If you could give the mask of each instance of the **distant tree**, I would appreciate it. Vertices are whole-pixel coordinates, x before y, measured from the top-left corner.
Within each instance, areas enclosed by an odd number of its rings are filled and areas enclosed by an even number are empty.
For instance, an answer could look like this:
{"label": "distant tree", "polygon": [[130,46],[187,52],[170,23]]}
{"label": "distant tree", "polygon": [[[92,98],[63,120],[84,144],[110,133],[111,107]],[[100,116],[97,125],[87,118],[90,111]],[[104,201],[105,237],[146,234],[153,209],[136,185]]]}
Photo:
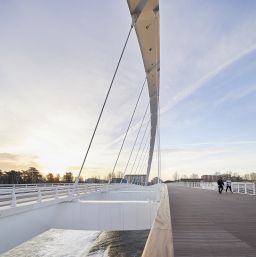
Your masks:
{"label": "distant tree", "polygon": [[246,180],[250,180],[250,174],[244,174],[243,178]]}
{"label": "distant tree", "polygon": [[0,171],[0,183],[3,184],[7,184],[8,182],[8,177],[6,173],[7,172],[5,172],[1,170]]}
{"label": "distant tree", "polygon": [[256,173],[255,172],[251,172],[253,173],[250,173],[250,178],[252,181],[256,181]]}
{"label": "distant tree", "polygon": [[194,174],[191,174],[190,178],[193,179],[198,179],[199,178],[198,174],[192,173]]}
{"label": "distant tree", "polygon": [[0,170],[0,184],[4,183],[3,182],[3,173],[1,169]]}
{"label": "distant tree", "polygon": [[174,181],[180,180],[179,179],[179,174],[176,170],[176,172],[174,172],[173,177]]}
{"label": "distant tree", "polygon": [[58,173],[54,178],[54,183],[59,183],[60,181],[60,175]]}
{"label": "distant tree", "polygon": [[114,176],[117,178],[123,178],[124,174],[125,173],[120,171]]}
{"label": "distant tree", "polygon": [[46,182],[50,183],[54,183],[55,181],[54,182],[54,177],[53,173],[48,173],[46,176]]}
{"label": "distant tree", "polygon": [[233,171],[227,171],[226,174],[230,177],[231,177],[233,173],[231,172]]}
{"label": "distant tree", "polygon": [[22,176],[24,183],[41,183],[45,182],[45,181],[42,175],[36,168],[32,167],[31,166],[28,170],[22,171]]}
{"label": "distant tree", "polygon": [[66,173],[63,177],[63,182],[66,183],[72,183],[73,181],[73,174],[70,172],[66,172]]}
{"label": "distant tree", "polygon": [[10,170],[12,171],[5,172],[5,173],[7,177],[8,182],[6,183],[11,184],[19,184],[23,182],[22,177],[22,173],[20,171]]}
{"label": "distant tree", "polygon": [[239,173],[235,172],[233,174],[234,177],[240,177]]}
{"label": "distant tree", "polygon": [[[111,180],[112,178],[112,173],[110,171],[106,177],[106,180]],[[114,172],[113,177],[115,177],[115,173]]]}

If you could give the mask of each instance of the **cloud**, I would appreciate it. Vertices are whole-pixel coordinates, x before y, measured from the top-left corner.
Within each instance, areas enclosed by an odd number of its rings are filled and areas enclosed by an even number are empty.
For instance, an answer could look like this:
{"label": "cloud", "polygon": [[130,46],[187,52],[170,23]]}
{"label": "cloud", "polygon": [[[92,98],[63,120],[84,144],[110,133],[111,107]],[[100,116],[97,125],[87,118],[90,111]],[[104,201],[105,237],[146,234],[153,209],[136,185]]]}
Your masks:
{"label": "cloud", "polygon": [[237,90],[231,91],[229,92],[225,95],[217,100],[214,104],[217,106],[221,105],[227,102],[231,102],[239,100],[255,92],[256,92],[256,85],[252,85],[254,86],[243,87]]}
{"label": "cloud", "polygon": [[[82,8],[88,5],[79,1],[75,4],[65,3],[56,14],[57,4],[44,2],[23,4],[17,1],[2,10],[0,30],[3,36],[0,45],[0,53],[2,61],[0,65],[0,84],[1,90],[0,117],[2,121],[0,129],[0,138],[1,164],[25,166],[39,163],[45,171],[62,172],[69,169],[78,170],[95,124],[127,32],[130,25],[130,16],[125,2],[110,1],[106,6],[99,8],[97,1],[91,3],[89,8]],[[162,115],[198,91],[219,74],[247,55],[251,54],[256,49],[255,40],[255,12],[245,16],[235,15],[230,20],[230,15],[237,14],[231,7],[228,12],[221,10],[223,4],[200,4],[196,1],[163,1],[161,12],[161,65]],[[111,170],[130,118],[144,74],[144,69],[136,35],[133,33],[105,109],[85,167],[85,172],[103,172]],[[174,160],[172,156],[187,158],[187,163],[205,154],[209,156],[221,151],[222,146],[208,145],[208,150],[204,152],[194,146],[186,150],[182,145],[172,146],[162,152]],[[148,93],[146,90],[131,128],[119,164],[121,168],[127,157],[148,101]],[[233,101],[254,92],[252,91],[236,91],[218,101]],[[180,118],[179,113],[175,111],[161,120],[161,125],[173,122],[173,117]],[[165,148],[171,135],[162,134]],[[117,10],[109,17],[107,10]],[[185,129],[182,137],[185,138],[189,131]],[[39,158],[33,158],[34,152]],[[180,140],[179,135],[176,142]]]}
{"label": "cloud", "polygon": [[223,141],[205,142],[191,143],[185,144],[171,145],[168,147],[183,147],[200,146],[217,145],[248,145],[252,144],[252,145],[256,144],[256,141],[254,140],[242,140],[238,141]]}
{"label": "cloud", "polygon": [[16,154],[6,153],[0,153],[0,161],[3,162],[17,161],[20,157],[20,156]]}
{"label": "cloud", "polygon": [[11,170],[11,169],[15,170],[28,169],[29,167],[33,167],[40,168],[40,166],[38,162],[38,157],[34,155],[23,154],[19,154],[9,153],[3,152],[5,153],[0,153],[0,169],[3,170]]}
{"label": "cloud", "polygon": [[248,48],[238,53],[234,56],[226,61],[222,63],[216,68],[215,69],[210,71],[195,82],[190,84],[187,86],[173,97],[172,97],[170,102],[161,108],[161,114],[163,114],[169,111],[170,110],[179,103],[196,92],[198,90],[207,84],[208,80],[209,81],[234,63],[241,59],[247,55],[255,51],[256,49],[256,44],[253,44]]}
{"label": "cloud", "polygon": [[233,150],[229,148],[219,147],[205,147],[203,148],[167,148],[161,149],[161,154],[166,157],[164,158],[169,158],[169,161],[173,164],[178,162],[189,161],[189,162],[204,158],[208,158],[209,156],[216,155],[220,155],[230,153],[232,153]]}

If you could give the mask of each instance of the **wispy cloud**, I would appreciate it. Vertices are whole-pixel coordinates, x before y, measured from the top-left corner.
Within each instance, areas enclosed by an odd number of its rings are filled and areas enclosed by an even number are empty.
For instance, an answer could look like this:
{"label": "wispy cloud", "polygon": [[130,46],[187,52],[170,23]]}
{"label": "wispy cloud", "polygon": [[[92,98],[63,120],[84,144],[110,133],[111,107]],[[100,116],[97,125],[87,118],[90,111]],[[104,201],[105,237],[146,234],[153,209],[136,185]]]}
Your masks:
{"label": "wispy cloud", "polygon": [[223,141],[207,142],[190,143],[186,144],[171,145],[168,147],[184,147],[189,146],[187,147],[194,146],[200,146],[217,145],[243,145],[252,144],[252,145],[256,144],[256,141],[254,140],[241,140],[239,141]]}
{"label": "wispy cloud", "polygon": [[220,98],[214,103],[216,107],[217,106],[222,105],[223,103],[236,101],[241,99],[251,94],[256,92],[256,85],[252,85],[254,86],[249,86],[240,88],[237,90],[234,89],[234,90],[227,93],[222,97]]}
{"label": "wispy cloud", "polygon": [[33,166],[33,167],[40,168],[40,164],[38,162],[38,156],[33,155],[23,154],[8,153],[4,152],[6,153],[0,153],[0,169],[5,170],[17,169],[18,170],[22,169],[26,169]]}
{"label": "wispy cloud", "polygon": [[[209,81],[220,73],[224,71],[225,69],[244,57],[249,54],[255,51],[256,49],[256,44],[253,44],[253,45],[246,49],[238,53],[234,56],[228,60],[223,63],[221,63],[218,67],[213,70],[209,71],[207,74],[203,75],[200,79],[195,82],[184,87],[184,89],[179,92],[173,97],[171,98],[170,102],[161,108],[161,114],[163,114],[167,112],[179,103],[187,98],[193,94],[209,82]],[[248,93],[244,91],[244,95],[250,93],[250,90]],[[251,92],[254,91],[256,89],[254,88],[253,88]]]}

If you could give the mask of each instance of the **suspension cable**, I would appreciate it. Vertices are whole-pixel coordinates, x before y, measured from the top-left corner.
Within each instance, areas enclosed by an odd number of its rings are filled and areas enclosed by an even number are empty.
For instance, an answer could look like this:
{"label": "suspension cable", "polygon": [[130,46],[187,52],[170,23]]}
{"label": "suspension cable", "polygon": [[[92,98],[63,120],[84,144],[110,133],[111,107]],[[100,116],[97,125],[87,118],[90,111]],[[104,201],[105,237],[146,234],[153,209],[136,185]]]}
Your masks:
{"label": "suspension cable", "polygon": [[[141,156],[142,157],[142,161],[139,161],[139,165],[137,165],[137,167],[134,173],[134,175],[137,175],[137,177],[142,173],[143,169],[143,168],[145,165],[147,158],[146,159],[147,155],[147,154],[149,151],[149,147],[150,146],[146,147],[146,151],[143,152]],[[143,158],[142,156],[143,154]],[[138,168],[139,166],[139,170]]]}
{"label": "suspension cable", "polygon": [[145,153],[144,151],[144,155],[141,162],[140,166],[137,167],[135,171],[136,174],[140,174],[142,171],[142,169],[145,163],[147,154],[149,149],[149,147],[147,147]]}
{"label": "suspension cable", "polygon": [[131,151],[127,162],[126,167],[125,166],[123,177],[126,173],[127,169],[128,166],[132,155],[136,144],[138,138],[142,127],[144,121],[148,110],[149,104],[149,102],[147,106],[142,120],[140,126],[136,137]]}
{"label": "suspension cable", "polygon": [[[142,144],[145,134],[144,135],[142,139],[138,150],[132,166],[131,173],[132,174],[135,164],[137,160],[138,156],[139,155]],[[147,142],[150,135],[150,133],[149,133],[146,139],[146,143]],[[146,133],[148,126],[148,124],[147,127],[145,131]],[[144,149],[145,145],[144,145],[142,149]]]}
{"label": "suspension cable", "polygon": [[160,121],[159,118],[161,117],[158,117],[157,132],[157,137],[158,153],[158,183],[160,183],[161,175],[161,155],[160,140],[160,123],[159,125]]}
{"label": "suspension cable", "polygon": [[146,82],[146,78],[145,78],[141,89],[139,95],[139,96],[135,105],[131,118],[126,131],[125,136],[122,142],[121,148],[120,149],[116,160],[111,174],[111,177],[113,177],[114,172],[118,161],[124,145],[126,139],[132,122],[140,99]]}
{"label": "suspension cable", "polygon": [[86,160],[92,143],[97,129],[99,123],[104,109],[109,95],[115,78],[121,61],[125,50],[131,33],[133,26],[132,24],[131,26],[129,32],[124,45],[120,56],[116,67],[108,90],[99,116],[95,127],[93,133],[88,147],[84,158],[80,169],[79,174],[75,182],[75,185],[77,185]]}
{"label": "suspension cable", "polygon": [[147,131],[148,125],[149,127],[150,120],[149,120],[146,127],[142,138],[140,144],[135,158],[133,164],[131,171],[131,173],[132,173],[134,166],[138,156],[140,150],[145,136]]}
{"label": "suspension cable", "polygon": [[[146,160],[148,159],[146,158],[144,158],[143,162],[142,163],[141,167],[137,174],[139,178],[139,175],[143,175],[143,173],[142,173],[144,169],[146,164],[147,164]],[[147,150],[148,153],[149,149],[149,147]],[[146,157],[146,155],[144,156]]]}
{"label": "suspension cable", "polygon": [[142,157],[147,154],[145,154],[145,149],[148,149],[146,147],[148,143],[150,137],[150,133],[147,137],[147,138],[144,145],[140,156],[137,164],[136,169],[134,174],[137,172],[138,168],[141,164]]}

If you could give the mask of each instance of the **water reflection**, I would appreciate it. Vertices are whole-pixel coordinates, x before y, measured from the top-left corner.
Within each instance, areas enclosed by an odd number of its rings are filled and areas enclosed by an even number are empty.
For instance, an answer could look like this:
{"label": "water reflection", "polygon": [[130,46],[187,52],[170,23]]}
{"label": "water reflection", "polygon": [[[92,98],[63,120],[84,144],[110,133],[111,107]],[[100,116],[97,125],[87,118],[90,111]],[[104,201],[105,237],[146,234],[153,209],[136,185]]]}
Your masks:
{"label": "water reflection", "polygon": [[138,231],[105,231],[100,234],[95,242],[94,246],[91,249],[88,256],[92,256],[96,253],[101,252],[105,252],[105,256],[112,257],[137,257],[141,256],[150,230],[140,230]]}
{"label": "water reflection", "polygon": [[82,231],[70,230],[52,229],[40,235],[35,237],[28,241],[1,255],[1,257],[17,257],[15,256],[24,257],[88,257],[86,256],[95,257],[139,257],[142,253],[150,230],[132,231]]}

